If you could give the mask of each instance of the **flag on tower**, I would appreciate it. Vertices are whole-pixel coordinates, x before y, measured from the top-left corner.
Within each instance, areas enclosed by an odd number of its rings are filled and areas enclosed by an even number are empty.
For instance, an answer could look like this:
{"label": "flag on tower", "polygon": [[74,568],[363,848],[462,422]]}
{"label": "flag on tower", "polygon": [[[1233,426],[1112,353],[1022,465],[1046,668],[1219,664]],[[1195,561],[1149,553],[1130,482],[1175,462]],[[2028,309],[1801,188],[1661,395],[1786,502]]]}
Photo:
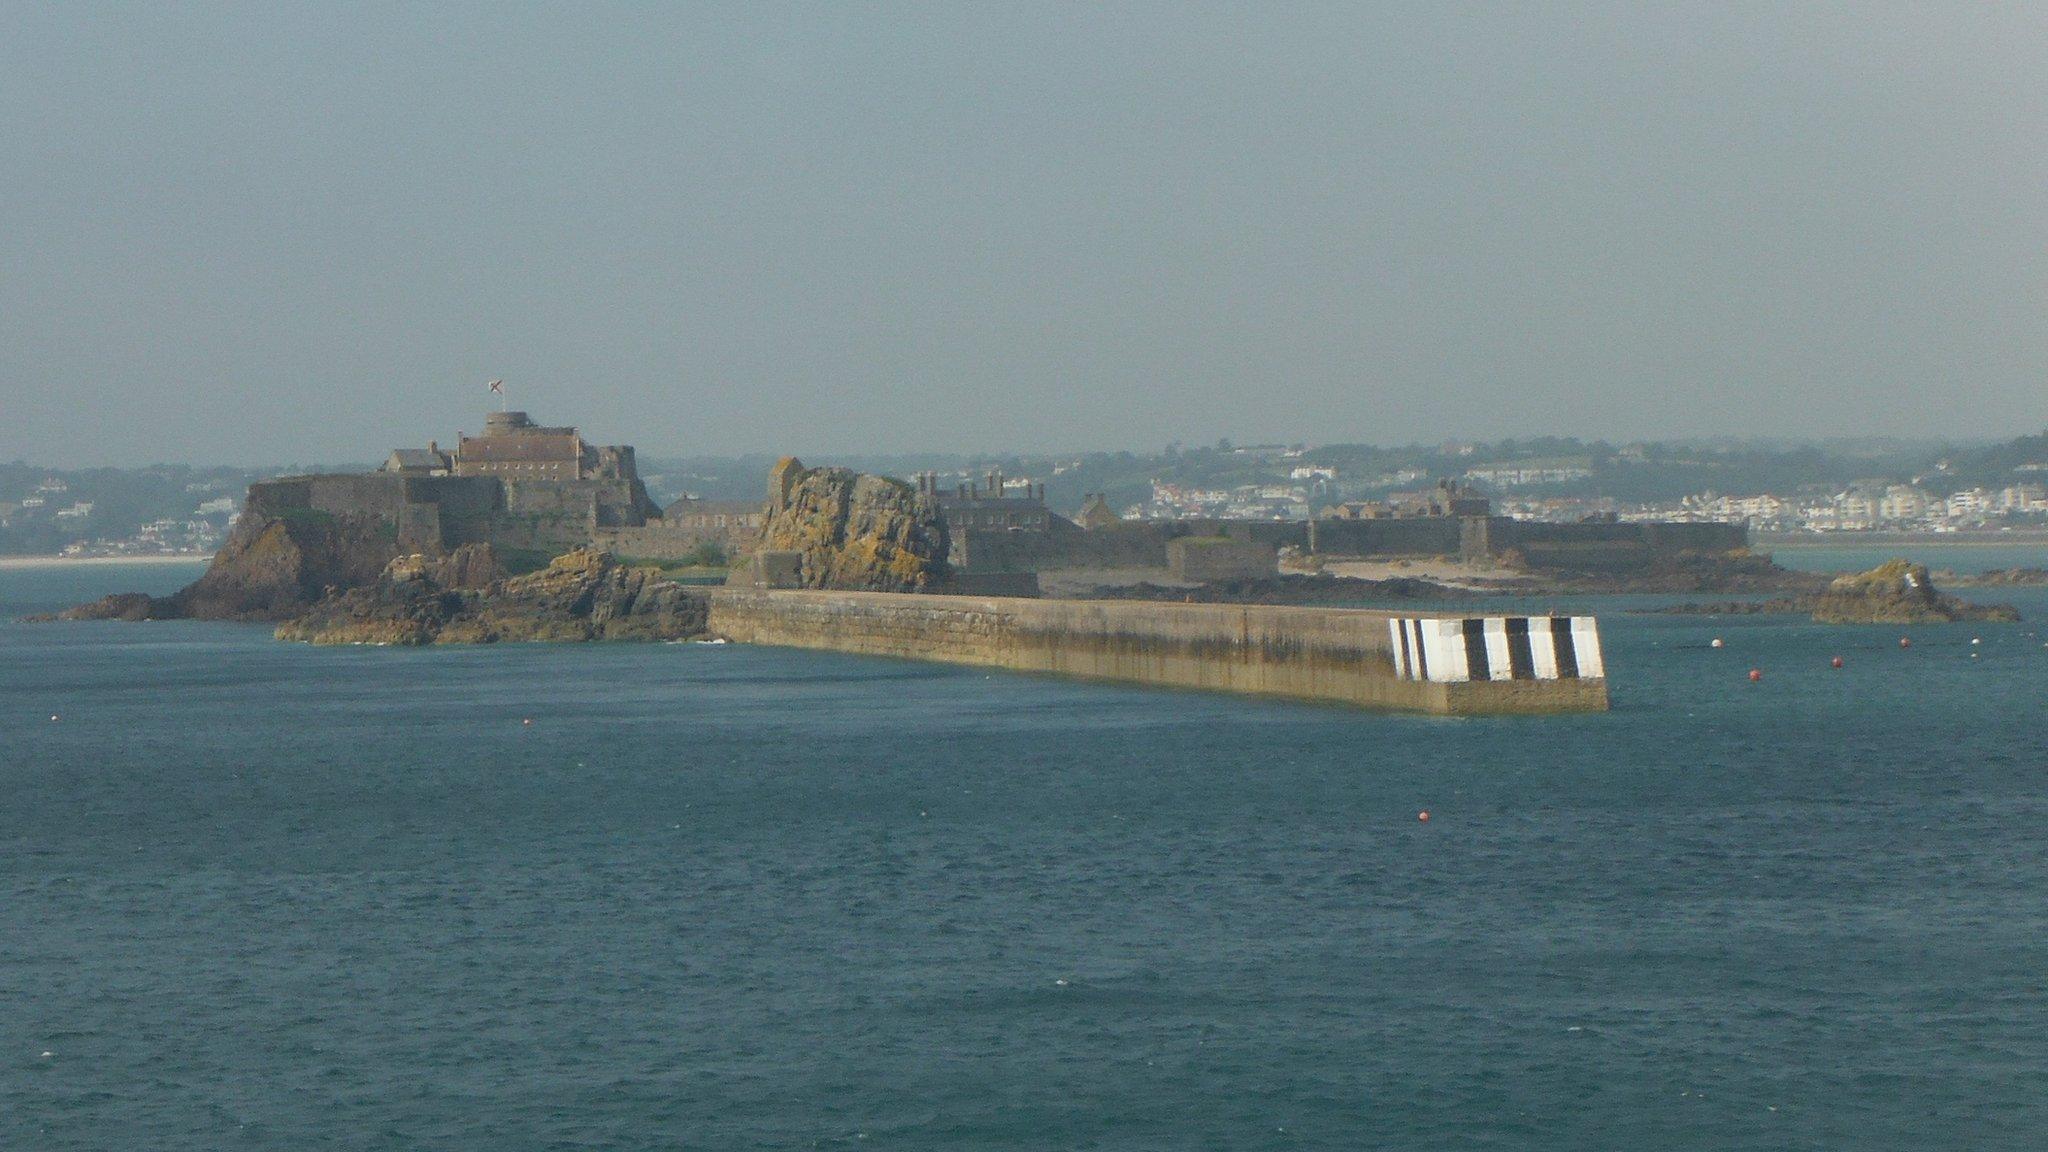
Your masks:
{"label": "flag on tower", "polygon": [[495,379],[488,383],[489,391],[494,394],[503,395],[503,379]]}

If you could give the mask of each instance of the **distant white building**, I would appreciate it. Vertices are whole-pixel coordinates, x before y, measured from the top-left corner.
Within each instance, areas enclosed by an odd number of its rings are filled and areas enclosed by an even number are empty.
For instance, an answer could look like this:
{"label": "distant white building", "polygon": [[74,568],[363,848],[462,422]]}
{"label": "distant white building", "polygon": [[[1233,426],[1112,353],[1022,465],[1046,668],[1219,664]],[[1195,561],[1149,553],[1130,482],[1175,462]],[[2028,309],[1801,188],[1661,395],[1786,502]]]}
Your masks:
{"label": "distant white building", "polygon": [[2048,489],[2039,484],[2021,484],[2007,487],[1998,494],[1998,505],[2003,510],[2013,512],[2032,512],[2048,510]]}
{"label": "distant white building", "polygon": [[1859,484],[1835,495],[1831,503],[1836,527],[1846,530],[1858,530],[1871,527],[1878,521],[1885,494],[1871,487]]}
{"label": "distant white building", "polygon": [[90,516],[94,506],[92,502],[80,501],[65,509],[59,511],[54,515],[59,519],[82,519]]}
{"label": "distant white building", "polygon": [[1908,485],[1891,485],[1886,490],[1878,509],[1878,519],[1889,521],[1912,521],[1924,518],[1932,505],[1932,498],[1924,490]]}
{"label": "distant white building", "polygon": [[1592,474],[1591,460],[1583,458],[1527,460],[1484,465],[1468,469],[1464,475],[1469,480],[1500,488],[1553,483],[1562,483],[1589,478]]}
{"label": "distant white building", "polygon": [[1971,488],[1951,494],[1945,502],[1947,516],[1952,519],[1980,518],[1995,510],[1996,497],[1981,488]]}
{"label": "distant white building", "polygon": [[1782,498],[1768,493],[1741,497],[1722,496],[1710,492],[1685,498],[1681,501],[1679,520],[1696,519],[1727,523],[1747,523],[1758,525],[1776,522],[1790,510],[1791,506]]}

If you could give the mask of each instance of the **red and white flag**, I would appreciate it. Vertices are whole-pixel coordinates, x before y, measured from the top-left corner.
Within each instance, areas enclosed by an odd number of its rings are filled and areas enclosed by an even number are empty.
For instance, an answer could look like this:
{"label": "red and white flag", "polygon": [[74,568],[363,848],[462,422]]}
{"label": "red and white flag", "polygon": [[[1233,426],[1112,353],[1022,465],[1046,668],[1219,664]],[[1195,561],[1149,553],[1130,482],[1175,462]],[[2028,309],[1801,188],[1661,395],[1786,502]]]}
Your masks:
{"label": "red and white flag", "polygon": [[488,385],[489,391],[494,394],[503,395],[503,379],[497,379],[489,382]]}

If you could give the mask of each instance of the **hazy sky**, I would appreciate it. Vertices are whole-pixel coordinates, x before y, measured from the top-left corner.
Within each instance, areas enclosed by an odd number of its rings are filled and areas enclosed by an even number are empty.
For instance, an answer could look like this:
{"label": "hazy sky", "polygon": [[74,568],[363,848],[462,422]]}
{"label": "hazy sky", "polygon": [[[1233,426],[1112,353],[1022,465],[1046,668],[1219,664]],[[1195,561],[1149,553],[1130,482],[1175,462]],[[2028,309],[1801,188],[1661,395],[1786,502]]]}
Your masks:
{"label": "hazy sky", "polygon": [[0,459],[93,463],[357,460],[480,425],[488,378],[507,378],[515,406],[647,453],[1157,447],[1171,440],[1405,441],[1550,433],[1622,438],[1733,433],[2007,435],[2048,425],[2048,5],[1857,6],[1159,5],[134,5],[0,3]]}

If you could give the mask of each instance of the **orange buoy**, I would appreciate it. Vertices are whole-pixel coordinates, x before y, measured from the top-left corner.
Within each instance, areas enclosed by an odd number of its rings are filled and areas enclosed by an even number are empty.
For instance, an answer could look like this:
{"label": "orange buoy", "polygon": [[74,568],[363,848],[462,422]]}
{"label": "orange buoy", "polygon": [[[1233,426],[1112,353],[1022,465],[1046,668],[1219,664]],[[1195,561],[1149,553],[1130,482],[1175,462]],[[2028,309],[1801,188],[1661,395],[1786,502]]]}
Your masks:
{"label": "orange buoy", "polygon": [[1714,637],[1710,644],[1710,648],[1719,649],[1724,647],[1724,643],[1723,639],[1719,637]]}
{"label": "orange buoy", "polygon": [[1748,672],[1748,677],[1751,682],[1760,682],[1763,677],[1761,670],[1753,668]]}
{"label": "orange buoy", "polygon": [[1831,667],[1838,670],[1844,668],[1844,661],[1840,656],[1836,656],[1831,659]]}
{"label": "orange buoy", "polygon": [[1424,810],[1419,812],[1417,818],[1419,822],[1427,823],[1431,818],[1429,811]]}

